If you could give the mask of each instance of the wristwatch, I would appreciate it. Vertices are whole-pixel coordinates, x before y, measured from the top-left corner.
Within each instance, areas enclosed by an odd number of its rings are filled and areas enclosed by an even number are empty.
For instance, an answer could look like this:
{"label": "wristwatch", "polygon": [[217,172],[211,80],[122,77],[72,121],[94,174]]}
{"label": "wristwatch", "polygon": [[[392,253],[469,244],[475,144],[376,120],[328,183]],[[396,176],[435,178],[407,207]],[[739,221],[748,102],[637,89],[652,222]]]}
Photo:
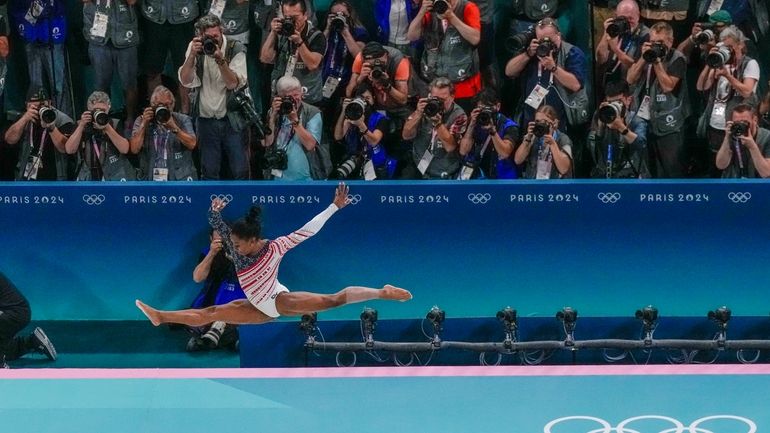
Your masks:
{"label": "wristwatch", "polygon": [[619,133],[624,136],[628,134],[630,129],[626,128],[624,130]]}

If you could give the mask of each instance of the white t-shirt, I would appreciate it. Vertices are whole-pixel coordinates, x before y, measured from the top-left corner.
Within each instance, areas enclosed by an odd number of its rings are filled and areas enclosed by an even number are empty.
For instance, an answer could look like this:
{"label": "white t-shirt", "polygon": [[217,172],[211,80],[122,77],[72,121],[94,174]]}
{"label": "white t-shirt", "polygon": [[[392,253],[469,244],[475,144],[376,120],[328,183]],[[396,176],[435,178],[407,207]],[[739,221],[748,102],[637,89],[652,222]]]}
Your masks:
{"label": "white t-shirt", "polygon": [[389,42],[394,45],[408,45],[410,42],[406,36],[409,23],[407,14],[406,3],[407,0],[392,0],[389,16],[390,31],[389,38]]}

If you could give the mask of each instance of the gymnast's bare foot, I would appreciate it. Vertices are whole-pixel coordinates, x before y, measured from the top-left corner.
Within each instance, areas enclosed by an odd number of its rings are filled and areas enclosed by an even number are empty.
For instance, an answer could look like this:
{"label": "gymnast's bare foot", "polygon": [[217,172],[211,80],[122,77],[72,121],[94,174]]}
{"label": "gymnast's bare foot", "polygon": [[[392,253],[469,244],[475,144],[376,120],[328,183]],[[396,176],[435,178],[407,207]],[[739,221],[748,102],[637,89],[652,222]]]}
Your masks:
{"label": "gymnast's bare foot", "polygon": [[135,303],[138,308],[144,313],[154,326],[159,326],[161,322],[160,321],[160,313],[155,309],[145,304],[139,300],[136,300]]}
{"label": "gymnast's bare foot", "polygon": [[385,285],[381,290],[380,299],[397,300],[403,302],[412,299],[412,294],[408,291],[404,289],[390,285]]}

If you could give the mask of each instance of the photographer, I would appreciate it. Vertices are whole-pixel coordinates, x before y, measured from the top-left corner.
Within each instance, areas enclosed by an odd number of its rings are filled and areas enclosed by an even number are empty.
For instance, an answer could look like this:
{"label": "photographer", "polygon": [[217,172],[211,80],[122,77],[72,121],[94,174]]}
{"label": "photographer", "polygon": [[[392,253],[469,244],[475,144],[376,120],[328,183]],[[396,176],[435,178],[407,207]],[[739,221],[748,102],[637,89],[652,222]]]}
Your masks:
{"label": "photographer", "polygon": [[39,327],[35,328],[32,333],[26,336],[17,336],[17,334],[29,324],[31,317],[31,309],[28,301],[18,289],[4,274],[0,271],[0,369],[9,368],[6,362],[17,359],[32,351],[45,355],[50,361],[55,361],[57,357],[56,350],[44,331]]}
{"label": "photographer", "polygon": [[[322,101],[323,91],[322,69],[321,65],[327,44],[326,37],[308,21],[309,17],[305,0],[286,0],[281,3],[282,17],[272,19],[270,31],[262,46],[260,54],[260,61],[269,64],[275,64],[271,77],[274,88],[278,79],[284,76],[295,76],[306,90],[305,99],[307,103],[317,105]],[[274,94],[278,93],[275,88]]]}
{"label": "photographer", "polygon": [[220,180],[223,152],[227,160],[229,171],[234,179],[241,180],[248,179],[249,170],[245,137],[246,128],[238,108],[227,106],[234,92],[247,83],[245,46],[238,41],[230,40],[222,34],[221,21],[215,15],[206,15],[195,22],[196,36],[190,43],[183,66],[179,70],[179,79],[183,86],[194,90],[192,116],[196,118],[196,131],[200,143],[201,167],[201,176],[203,180]]}
{"label": "photographer", "polygon": [[363,179],[368,180],[393,178],[397,164],[395,160],[387,156],[385,149],[381,144],[384,135],[389,130],[388,119],[385,115],[373,110],[374,100],[372,88],[365,83],[358,86],[353,95],[353,99],[347,98],[343,101],[342,110],[337,120],[334,131],[334,140],[343,141],[344,147],[342,162],[336,169],[337,179]]}
{"label": "photographer", "polygon": [[[575,126],[586,123],[588,117],[584,83],[587,75],[586,59],[582,50],[564,41],[554,19],[547,18],[540,21],[534,28],[534,34],[530,34],[531,39],[525,49],[507,62],[504,73],[510,78],[521,77],[522,95],[527,95],[518,109],[522,116],[521,124],[526,125],[534,119],[535,110],[544,105],[549,105],[555,109],[563,129],[568,126]],[[567,103],[574,104],[574,112],[581,115],[574,118],[567,114]]]}
{"label": "photographer", "polygon": [[[189,308],[200,309],[217,305],[224,305],[234,300],[246,298],[238,280],[234,265],[223,249],[223,242],[219,233],[215,230],[211,229],[209,238],[210,246],[202,251],[197,265],[193,271],[193,280],[197,283],[203,283],[203,286]],[[239,336],[237,325],[228,324],[220,321],[216,321],[211,324],[200,327],[188,327],[194,335],[188,340],[187,351],[193,351],[210,350],[225,347],[236,350]]]}
{"label": "photographer", "polygon": [[648,158],[646,144],[647,122],[637,116],[635,112],[630,110],[631,100],[631,92],[627,82],[623,81],[612,82],[607,85],[605,99],[595,114],[588,140],[589,150],[593,159],[592,178],[616,179],[621,178],[650,178],[647,162]]}
{"label": "photographer", "polygon": [[21,143],[21,147],[15,173],[15,180],[68,180],[68,158],[65,151],[66,135],[71,133],[75,129],[74,122],[69,116],[51,106],[51,102],[42,89],[28,98],[25,112],[18,120],[9,127],[4,136],[6,143],[10,145]]}
{"label": "photographer", "polygon": [[450,79],[443,77],[433,79],[430,85],[430,95],[426,98],[422,98],[418,101],[416,109],[407,119],[403,128],[402,135],[403,140],[412,140],[411,159],[408,166],[403,169],[401,177],[407,179],[454,179],[460,167],[460,159],[458,149],[460,140],[465,131],[467,120],[466,112],[454,101],[454,88]]}
{"label": "photographer", "polygon": [[352,76],[346,90],[346,97],[350,98],[359,85],[367,83],[373,88],[375,105],[375,110],[386,110],[389,115],[394,114],[401,118],[405,118],[408,114],[407,104],[408,92],[408,83],[410,75],[410,60],[395,48],[384,46],[377,42],[368,42],[355,58],[352,68]]}
{"label": "photographer", "polygon": [[421,78],[428,83],[438,77],[448,77],[454,86],[456,101],[464,110],[470,111],[473,97],[482,87],[479,61],[477,47],[481,37],[480,13],[477,5],[467,0],[423,0],[420,9],[408,27],[407,38],[413,42],[422,39],[424,45],[419,70]]}
{"label": "photographer", "polygon": [[316,180],[326,179],[331,171],[331,162],[327,145],[322,143],[323,120],[319,109],[303,101],[302,85],[297,78],[284,76],[278,79],[276,86],[277,95],[272,101],[272,106],[268,113],[268,131],[263,142],[265,148],[266,172],[265,178],[285,181]]}
{"label": "photographer", "polygon": [[527,132],[522,142],[515,151],[515,164],[524,166],[523,177],[527,179],[573,178],[572,143],[567,135],[559,131],[559,119],[557,111],[552,106],[544,105],[536,111],[534,120],[527,125]]}
{"label": "photographer", "polygon": [[710,16],[707,23],[698,22],[694,23],[691,32],[690,36],[686,38],[678,45],[677,49],[685,55],[689,63],[694,63],[691,56],[695,55],[703,61],[705,56],[716,43],[719,40],[720,32],[732,23],[731,15],[726,11],[719,11]]}
{"label": "photographer", "polygon": [[732,110],[731,119],[725,126],[730,133],[726,133],[716,156],[716,167],[722,171],[722,178],[770,178],[770,130],[758,127],[758,118],[754,107],[746,104],[739,104]]}
{"label": "photographer", "polygon": [[68,154],[78,153],[78,167],[76,173],[77,181],[87,181],[116,180],[120,181],[135,180],[136,176],[135,171],[125,156],[129,150],[129,142],[114,129],[109,114],[111,106],[109,96],[101,91],[94,91],[87,100],[87,111],[83,112],[74,131],[65,144],[65,149]]}
{"label": "photographer", "polygon": [[514,145],[518,137],[518,125],[500,112],[501,101],[495,90],[491,88],[485,88],[474,98],[475,106],[470,115],[468,125],[464,135],[460,142],[459,153],[464,160],[458,178],[464,180],[481,178],[494,179],[514,179],[518,177],[518,171],[512,160]]}
{"label": "photographer", "polygon": [[[616,6],[615,17],[605,20],[603,24],[604,32],[595,50],[598,80],[597,90],[601,92],[608,83],[622,80],[625,81],[627,70],[641,57],[641,45],[648,40],[649,30],[644,24],[640,23],[640,12],[636,0],[623,0]],[[598,95],[599,99],[603,99],[603,95]]]}
{"label": "photographer", "polygon": [[323,33],[328,42],[322,68],[322,78],[324,82],[323,93],[323,98],[332,104],[330,108],[334,108],[333,106],[344,93],[351,77],[353,60],[360,52],[368,38],[368,34],[348,0],[334,0],[330,6],[326,27]]}
{"label": "photographer", "polygon": [[136,115],[137,100],[138,53],[137,48],[140,42],[137,14],[133,7],[137,0],[83,0],[83,34],[88,44],[88,55],[94,70],[95,89],[110,93],[114,73],[118,73],[124,94],[126,113],[126,131],[132,125]]}
{"label": "photographer", "polygon": [[[167,0],[142,0],[140,4],[142,13],[145,18],[142,29],[144,43],[142,50],[143,65],[147,76],[147,89],[153,89],[161,84],[161,74],[165,68],[168,56],[174,70],[178,70],[185,62],[185,46],[194,35],[194,22],[200,15],[199,0],[176,0],[172,2]],[[190,113],[190,98],[187,88],[179,88],[181,112]]]}
{"label": "photographer", "polygon": [[684,56],[673,48],[673,30],[666,22],[659,22],[651,27],[650,40],[642,45],[642,57],[628,70],[627,79],[629,85],[637,85],[634,100],[637,116],[649,122],[647,138],[651,174],[657,178],[679,178],[684,176],[683,125],[690,112],[690,108],[687,102],[686,63]]}
{"label": "photographer", "polygon": [[163,86],[157,86],[153,92],[150,99],[151,104],[135,122],[130,142],[130,149],[132,154],[139,154],[140,180],[165,181],[188,181],[197,180],[198,176],[193,161],[192,154],[197,142],[190,117],[173,111],[175,104],[174,94],[167,88]]}
{"label": "photographer", "polygon": [[742,32],[734,26],[729,26],[720,33],[720,44],[712,48],[706,58],[706,65],[698,77],[697,90],[703,92],[708,92],[706,108],[699,120],[698,129],[698,135],[707,139],[711,157],[709,161],[710,177],[715,178],[720,176],[721,172],[715,165],[714,156],[724,140],[728,113],[737,105],[743,103],[756,106],[759,101],[756,92],[757,86],[760,76],[760,70],[757,61],[745,55],[746,49],[745,38]]}

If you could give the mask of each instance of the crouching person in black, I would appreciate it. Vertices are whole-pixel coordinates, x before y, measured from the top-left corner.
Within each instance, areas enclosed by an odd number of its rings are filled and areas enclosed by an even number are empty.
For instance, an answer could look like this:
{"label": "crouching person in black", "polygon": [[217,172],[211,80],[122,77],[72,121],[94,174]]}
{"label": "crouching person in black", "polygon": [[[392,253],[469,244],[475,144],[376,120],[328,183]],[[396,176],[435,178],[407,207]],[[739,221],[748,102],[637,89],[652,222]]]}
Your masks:
{"label": "crouching person in black", "polygon": [[473,98],[475,108],[471,111],[468,126],[460,143],[459,152],[462,159],[462,165],[458,176],[459,180],[478,179],[514,179],[518,177],[518,170],[511,157],[518,134],[518,125],[500,112],[500,99],[495,90],[491,88],[485,88]]}
{"label": "crouching person in black", "polygon": [[363,83],[356,87],[352,98],[346,98],[343,102],[342,110],[335,125],[334,134],[335,141],[341,141],[344,148],[342,162],[335,168],[335,174],[338,179],[363,179],[368,180],[393,178],[396,168],[397,161],[393,158],[388,157],[384,147],[381,143],[385,133],[389,128],[389,119],[385,115],[373,110],[374,102],[374,93],[370,85]]}
{"label": "crouching person in black", "polygon": [[0,273],[0,368],[9,368],[6,362],[17,359],[26,354],[34,351],[46,355],[52,362],[57,356],[56,350],[42,329],[38,327],[30,334],[26,336],[16,336],[19,332],[29,324],[31,316],[31,309],[27,300],[4,274]]}
{"label": "crouching person in black", "polygon": [[623,81],[608,82],[605,89],[605,100],[601,104],[594,117],[591,130],[588,136],[588,146],[593,159],[592,178],[649,178],[646,135],[648,126],[647,121],[638,116],[636,112],[629,109],[632,99],[630,89],[627,82]]}

